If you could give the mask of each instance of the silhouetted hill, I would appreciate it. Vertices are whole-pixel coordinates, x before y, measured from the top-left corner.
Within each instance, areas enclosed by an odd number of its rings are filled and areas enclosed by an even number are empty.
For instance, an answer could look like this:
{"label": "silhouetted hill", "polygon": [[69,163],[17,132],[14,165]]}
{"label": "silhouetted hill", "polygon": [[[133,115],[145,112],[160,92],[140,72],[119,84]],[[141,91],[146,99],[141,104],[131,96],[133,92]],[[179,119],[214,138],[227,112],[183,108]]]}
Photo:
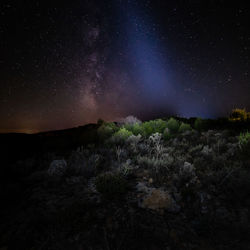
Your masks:
{"label": "silhouetted hill", "polygon": [[86,124],[88,125],[63,130],[43,132],[35,134],[13,133],[0,134],[0,150],[3,158],[2,158],[6,165],[19,159],[23,159],[35,154],[39,154],[52,151],[61,152],[71,149],[80,145],[83,145],[95,142],[97,139],[97,134],[96,134],[98,126],[97,124]]}

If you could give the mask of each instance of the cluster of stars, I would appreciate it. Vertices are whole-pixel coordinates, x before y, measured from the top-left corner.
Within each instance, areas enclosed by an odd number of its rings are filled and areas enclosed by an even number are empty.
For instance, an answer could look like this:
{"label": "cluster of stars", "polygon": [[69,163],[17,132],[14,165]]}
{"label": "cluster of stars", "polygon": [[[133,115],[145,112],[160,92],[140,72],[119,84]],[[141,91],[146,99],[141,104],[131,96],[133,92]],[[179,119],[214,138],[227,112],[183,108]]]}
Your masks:
{"label": "cluster of stars", "polygon": [[26,4],[6,0],[0,3],[0,54],[1,89],[0,96],[0,131],[36,131],[67,128],[95,121],[100,117],[107,120],[114,120],[122,116],[133,114],[142,119],[170,114],[185,116],[215,117],[225,115],[234,107],[244,107],[250,109],[250,92],[249,73],[250,41],[249,22],[250,10],[246,4],[230,3],[226,0],[214,1],[205,1],[119,0],[99,0],[53,1],[49,3],[39,0]]}

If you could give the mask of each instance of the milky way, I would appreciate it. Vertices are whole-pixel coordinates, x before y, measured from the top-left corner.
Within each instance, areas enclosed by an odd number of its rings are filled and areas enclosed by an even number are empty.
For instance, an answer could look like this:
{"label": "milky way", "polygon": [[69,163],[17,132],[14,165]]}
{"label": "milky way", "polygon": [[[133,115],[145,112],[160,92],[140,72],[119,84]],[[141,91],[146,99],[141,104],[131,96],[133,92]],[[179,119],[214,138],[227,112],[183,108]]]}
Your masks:
{"label": "milky way", "polygon": [[82,1],[52,1],[48,3],[38,0],[28,4],[24,2],[1,1],[0,44],[1,55],[0,62],[1,82],[0,103],[1,131],[12,131],[33,132],[73,127],[96,121],[99,117],[108,120],[115,120],[130,114],[146,119],[168,115],[216,117],[228,114],[233,107],[241,107],[250,109],[249,58],[250,54],[249,9],[246,5],[239,3],[230,4],[224,0],[200,2],[195,0],[185,1],[136,0]]}

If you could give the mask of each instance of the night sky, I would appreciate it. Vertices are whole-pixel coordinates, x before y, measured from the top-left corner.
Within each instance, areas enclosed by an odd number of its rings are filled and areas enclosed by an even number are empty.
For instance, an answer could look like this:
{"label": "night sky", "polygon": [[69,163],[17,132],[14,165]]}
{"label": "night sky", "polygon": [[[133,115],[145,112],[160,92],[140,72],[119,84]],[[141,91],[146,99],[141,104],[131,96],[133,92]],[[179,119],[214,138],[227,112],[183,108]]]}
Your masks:
{"label": "night sky", "polygon": [[0,8],[0,132],[34,132],[74,127],[95,121],[99,118],[106,120],[115,120],[128,115],[134,115],[141,119],[149,119],[173,114],[186,117],[195,116],[211,118],[228,115],[231,109],[236,107],[250,109],[250,8],[246,6],[247,1],[237,1],[209,0],[205,1],[191,0],[174,1],[152,0],[120,0],[98,1],[94,0],[28,1],[1,1]]}

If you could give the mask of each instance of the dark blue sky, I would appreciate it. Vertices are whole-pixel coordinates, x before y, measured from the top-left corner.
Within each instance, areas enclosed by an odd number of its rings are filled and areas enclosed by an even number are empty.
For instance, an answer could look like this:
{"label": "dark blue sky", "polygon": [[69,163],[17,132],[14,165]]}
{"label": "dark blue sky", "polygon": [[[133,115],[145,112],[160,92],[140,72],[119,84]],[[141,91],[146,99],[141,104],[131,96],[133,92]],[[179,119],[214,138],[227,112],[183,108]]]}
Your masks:
{"label": "dark blue sky", "polygon": [[100,117],[107,120],[114,120],[127,115],[132,114],[142,119],[147,119],[171,114],[185,116],[215,117],[225,115],[234,107],[250,108],[249,58],[250,54],[250,12],[247,4],[242,1],[231,3],[223,0],[215,1],[184,0],[180,1],[144,0],[74,1],[53,1],[49,2],[37,0],[32,2],[24,1],[1,1],[0,44],[0,70],[1,74],[0,109],[1,124],[0,131],[15,131],[34,132],[44,130],[59,129],[76,126],[95,121]]}

